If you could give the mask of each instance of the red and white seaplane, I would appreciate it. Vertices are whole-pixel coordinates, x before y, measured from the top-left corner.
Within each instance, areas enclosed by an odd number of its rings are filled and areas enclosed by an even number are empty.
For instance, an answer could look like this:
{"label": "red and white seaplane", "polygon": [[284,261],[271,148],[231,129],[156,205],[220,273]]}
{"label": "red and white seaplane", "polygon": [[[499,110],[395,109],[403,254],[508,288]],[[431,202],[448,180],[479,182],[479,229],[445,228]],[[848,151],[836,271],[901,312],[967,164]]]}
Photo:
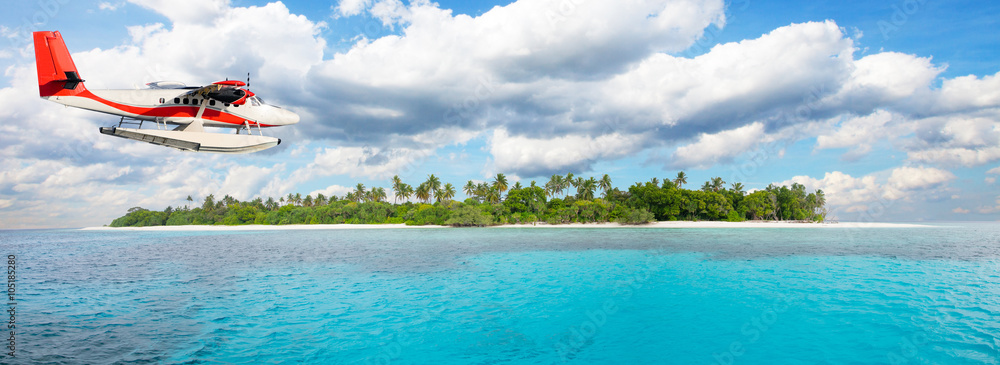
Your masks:
{"label": "red and white seaplane", "polygon": [[[84,83],[59,32],[33,32],[40,97],[44,99],[69,106],[120,116],[118,127],[100,127],[100,133],[189,151],[223,153],[251,153],[280,145],[280,139],[263,136],[261,128],[296,124],[300,120],[297,114],[279,107],[266,104],[247,88],[247,84],[241,81],[220,81],[207,86],[191,87],[175,82],[155,82],[147,84],[148,89],[134,90],[87,90]],[[204,127],[236,128],[236,134],[206,133]],[[142,128],[143,123],[153,124],[156,128]],[[169,130],[168,125],[178,126]]]}

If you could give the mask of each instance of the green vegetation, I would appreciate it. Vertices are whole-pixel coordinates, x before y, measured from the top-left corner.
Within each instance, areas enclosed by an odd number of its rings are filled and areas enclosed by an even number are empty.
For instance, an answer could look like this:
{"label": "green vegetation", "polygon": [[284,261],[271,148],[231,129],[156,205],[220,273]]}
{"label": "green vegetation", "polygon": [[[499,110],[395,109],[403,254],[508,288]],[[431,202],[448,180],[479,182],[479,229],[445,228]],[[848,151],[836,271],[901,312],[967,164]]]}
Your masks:
{"label": "green vegetation", "polygon": [[[505,224],[532,224],[538,222],[554,224],[614,222],[625,224],[643,224],[653,221],[700,220],[717,221],[773,220],[822,222],[825,218],[825,194],[820,190],[808,194],[803,185],[773,186],[747,194],[741,183],[734,183],[727,189],[722,178],[713,178],[696,191],[681,188],[687,181],[687,175],[680,171],[675,179],[654,180],[634,184],[624,191],[613,187],[609,175],[604,175],[601,179],[554,175],[542,186],[533,181],[527,187],[516,181],[512,187],[504,174],[498,174],[491,182],[477,183],[469,180],[462,189],[469,198],[462,202],[454,201],[456,187],[432,175],[415,189],[397,176],[392,179],[393,203],[388,202],[386,189],[379,187],[367,189],[362,183],[342,198],[293,194],[278,199],[270,198],[241,202],[227,195],[219,200],[210,194],[199,207],[167,208],[161,212],[135,207],[111,223],[111,227],[179,225],[227,225],[350,224],[386,224],[472,226],[478,227]],[[188,203],[195,201],[189,196]]]}

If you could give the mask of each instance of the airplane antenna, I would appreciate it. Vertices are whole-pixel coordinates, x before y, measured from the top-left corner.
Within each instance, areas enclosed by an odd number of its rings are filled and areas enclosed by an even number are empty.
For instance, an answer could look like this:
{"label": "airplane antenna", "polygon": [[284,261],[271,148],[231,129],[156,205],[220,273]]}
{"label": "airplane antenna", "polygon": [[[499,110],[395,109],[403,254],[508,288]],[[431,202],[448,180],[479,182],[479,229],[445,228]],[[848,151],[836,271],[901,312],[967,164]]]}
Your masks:
{"label": "airplane antenna", "polygon": [[248,72],[247,85],[248,90],[250,87],[250,73]]}

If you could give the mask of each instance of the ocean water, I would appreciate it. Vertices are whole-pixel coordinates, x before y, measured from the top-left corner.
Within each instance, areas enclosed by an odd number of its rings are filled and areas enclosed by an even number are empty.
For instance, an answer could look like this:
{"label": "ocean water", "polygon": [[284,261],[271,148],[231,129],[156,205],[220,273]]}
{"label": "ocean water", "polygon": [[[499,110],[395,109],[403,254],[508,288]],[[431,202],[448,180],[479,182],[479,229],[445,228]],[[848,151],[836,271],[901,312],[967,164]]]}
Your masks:
{"label": "ocean water", "polygon": [[177,364],[251,363],[399,364],[1000,364],[1000,224],[963,223],[926,228],[738,229],[455,229],[205,232],[0,231],[0,255],[16,255],[16,359],[0,353],[1,363],[52,364],[154,363]]}

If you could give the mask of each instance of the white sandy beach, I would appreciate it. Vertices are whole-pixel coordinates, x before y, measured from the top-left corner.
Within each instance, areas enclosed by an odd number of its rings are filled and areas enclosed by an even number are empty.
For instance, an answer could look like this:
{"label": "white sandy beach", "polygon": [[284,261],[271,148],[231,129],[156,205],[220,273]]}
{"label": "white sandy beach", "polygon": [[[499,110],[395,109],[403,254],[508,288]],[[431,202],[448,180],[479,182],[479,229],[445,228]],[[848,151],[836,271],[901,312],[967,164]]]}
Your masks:
{"label": "white sandy beach", "polygon": [[[540,229],[551,228],[654,228],[677,229],[731,228],[843,228],[924,228],[933,226],[926,225],[903,223],[867,223],[855,222],[821,223],[764,222],[676,221],[672,222],[656,222],[645,225],[635,226],[621,225],[617,223],[593,223],[587,224],[579,223],[559,225],[552,225],[540,223],[534,225],[528,224],[512,224],[494,227],[489,227],[494,229],[517,228],[536,228]],[[81,230],[106,231],[266,231],[289,230],[339,230],[370,229],[410,229],[451,228],[444,226],[408,226],[404,224],[381,224],[377,225],[357,224],[339,224],[333,225],[319,224],[317,225],[252,225],[230,226],[209,226],[201,225],[179,226],[131,227],[114,228],[110,227],[95,227],[85,228]]]}

